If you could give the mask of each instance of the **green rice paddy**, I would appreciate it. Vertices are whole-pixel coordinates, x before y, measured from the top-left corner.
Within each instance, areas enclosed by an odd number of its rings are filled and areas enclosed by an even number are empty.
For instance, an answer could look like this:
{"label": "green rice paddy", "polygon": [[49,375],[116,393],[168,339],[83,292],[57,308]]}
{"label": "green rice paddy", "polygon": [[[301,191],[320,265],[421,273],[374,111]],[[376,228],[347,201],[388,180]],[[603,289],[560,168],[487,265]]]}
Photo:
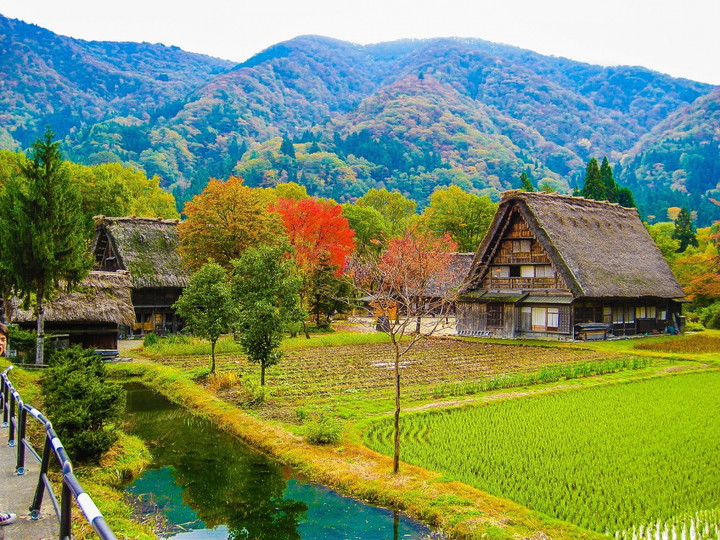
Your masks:
{"label": "green rice paddy", "polygon": [[[441,472],[448,477],[592,530],[624,538],[673,538],[673,530],[676,538],[719,538],[717,525],[701,527],[696,516],[717,516],[720,509],[720,372],[665,377],[627,384],[556,393],[538,397],[510,400],[485,406],[403,416],[401,423],[401,460]],[[392,423],[388,419],[373,424],[364,437],[370,448],[392,455]]]}

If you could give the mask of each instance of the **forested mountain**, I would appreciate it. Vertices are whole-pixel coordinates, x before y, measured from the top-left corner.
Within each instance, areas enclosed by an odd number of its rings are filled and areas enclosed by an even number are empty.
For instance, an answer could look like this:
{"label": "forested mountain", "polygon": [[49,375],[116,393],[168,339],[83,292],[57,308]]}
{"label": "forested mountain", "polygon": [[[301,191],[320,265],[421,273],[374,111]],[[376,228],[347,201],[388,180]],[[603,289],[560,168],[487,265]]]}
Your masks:
{"label": "forested mountain", "polygon": [[658,212],[657,219],[661,221],[668,218],[662,211],[671,206],[686,207],[697,212],[702,219],[712,215],[716,220],[720,215],[720,144],[720,88],[680,109],[658,125],[636,145],[622,161],[622,167],[617,171],[620,181],[634,190],[636,199],[647,211]]}
{"label": "forested mountain", "polygon": [[0,114],[3,120],[0,126],[0,146],[5,149],[26,148],[43,131],[45,124],[51,124],[59,136],[64,136],[78,126],[91,124],[109,118],[128,115],[146,117],[168,102],[181,98],[216,75],[229,69],[234,63],[198,54],[188,53],[177,48],[143,43],[89,42],[61,36],[40,27],[0,15]]}
{"label": "forested mountain", "polygon": [[[89,43],[62,37],[23,23],[1,19],[3,51],[12,55],[11,65],[17,66],[3,83],[15,93],[3,92],[0,113],[10,118],[0,130],[0,147],[26,146],[32,129],[49,121],[65,137],[64,148],[70,159],[92,164],[121,160],[160,178],[162,185],[184,200],[199,192],[211,177],[243,176],[248,184],[270,186],[289,179],[305,184],[311,193],[349,201],[374,186],[397,189],[424,204],[434,187],[452,184],[491,195],[518,185],[521,172],[560,191],[569,191],[579,180],[588,157],[607,155],[616,167],[623,158],[621,178],[643,193],[644,182],[652,180],[644,155],[680,115],[693,127],[691,152],[718,153],[717,142],[712,143],[712,127],[701,114],[682,113],[699,98],[708,99],[713,86],[668,76],[637,67],[604,68],[474,39],[410,40],[364,46],[316,36],[303,36],[275,45],[234,68],[225,62],[156,45]],[[706,193],[693,191],[701,225],[718,216]],[[689,198],[671,182],[665,206],[678,206]],[[687,190],[706,190],[720,179],[685,183]],[[649,197],[641,198],[646,216],[663,212]],[[60,78],[57,56],[76,63]],[[43,69],[20,71],[29,58]],[[45,94],[28,91],[32,83],[45,88]],[[22,53],[5,43],[23,42]]]}

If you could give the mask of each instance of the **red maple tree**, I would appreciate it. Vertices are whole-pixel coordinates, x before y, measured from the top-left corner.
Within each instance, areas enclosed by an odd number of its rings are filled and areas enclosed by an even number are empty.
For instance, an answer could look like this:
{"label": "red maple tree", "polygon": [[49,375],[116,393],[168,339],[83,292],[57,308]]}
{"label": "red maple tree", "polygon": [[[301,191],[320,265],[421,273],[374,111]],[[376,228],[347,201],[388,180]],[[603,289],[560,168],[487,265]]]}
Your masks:
{"label": "red maple tree", "polygon": [[342,207],[333,201],[319,200],[310,198],[299,200],[280,198],[272,209],[280,214],[287,235],[294,250],[294,258],[301,271],[310,272],[318,268],[323,261],[335,268],[336,275],[341,275],[347,258],[355,249],[354,231],[350,228],[348,220],[342,215]]}

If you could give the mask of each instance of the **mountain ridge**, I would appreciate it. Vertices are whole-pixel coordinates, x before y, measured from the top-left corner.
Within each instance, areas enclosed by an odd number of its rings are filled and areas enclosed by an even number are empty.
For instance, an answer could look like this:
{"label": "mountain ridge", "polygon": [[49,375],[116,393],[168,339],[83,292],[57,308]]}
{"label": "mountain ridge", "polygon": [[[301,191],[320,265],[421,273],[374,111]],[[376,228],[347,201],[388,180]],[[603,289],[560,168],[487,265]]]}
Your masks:
{"label": "mountain ridge", "polygon": [[[199,192],[210,177],[223,178],[242,170],[262,186],[289,179],[311,178],[316,194],[345,193],[332,185],[334,173],[357,187],[389,187],[426,201],[433,188],[451,183],[496,197],[500,190],[516,186],[520,171],[565,192],[582,181],[583,165],[589,157],[607,155],[618,167],[620,178],[640,192],[652,184],[639,142],[655,130],[661,132],[668,118],[713,90],[713,85],[675,78],[640,67],[602,67],[474,38],[439,38],[360,45],[321,36],[305,35],[273,45],[239,64],[147,44],[90,43],[59,37],[61,56],[67,61],[68,50],[80,55],[73,60],[104,84],[95,86],[78,84],[79,99],[74,99],[72,87],[59,85],[61,97],[44,108],[23,96],[0,99],[0,113],[11,118],[0,130],[0,147],[27,147],[31,129],[54,117],[62,125],[63,147],[69,157],[85,164],[120,161],[161,177],[162,185],[184,200]],[[702,191],[690,197],[664,176],[652,186],[662,185],[666,205],[689,201],[702,207],[702,222],[717,218],[706,202],[713,183],[691,183]],[[315,165],[306,171],[278,155],[279,144],[265,145],[268,163],[251,156],[250,147],[279,137],[291,138]],[[348,152],[350,136],[383,138],[377,155],[366,146],[363,157]],[[33,45],[26,32],[27,57],[48,60],[42,44]],[[126,69],[121,74],[105,69],[99,59],[120,57],[116,64]],[[646,215],[660,215],[650,196],[640,194]],[[0,48],[7,39],[7,23],[0,17]],[[52,69],[37,78],[37,85],[52,78]],[[72,109],[72,103],[87,103],[81,114]],[[697,129],[693,135],[707,138],[711,130]],[[690,115],[693,123],[708,123],[698,115]],[[16,76],[12,83],[22,86],[22,77]],[[270,167],[260,174],[260,161]],[[199,66],[192,78],[183,75]],[[132,69],[133,54],[141,61]],[[316,165],[326,158],[325,169]]]}

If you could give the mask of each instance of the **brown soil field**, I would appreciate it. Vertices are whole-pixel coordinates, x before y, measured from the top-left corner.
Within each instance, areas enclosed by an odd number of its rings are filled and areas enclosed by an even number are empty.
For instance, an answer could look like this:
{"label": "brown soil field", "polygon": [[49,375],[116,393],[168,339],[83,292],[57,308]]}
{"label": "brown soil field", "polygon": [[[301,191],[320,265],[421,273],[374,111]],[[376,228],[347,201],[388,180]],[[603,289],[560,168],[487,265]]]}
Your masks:
{"label": "brown soil field", "polygon": [[[292,422],[297,415],[297,408],[361,410],[369,414],[384,412],[391,408],[394,387],[393,370],[393,353],[390,343],[380,344],[328,347],[294,350],[286,352],[278,365],[267,368],[265,382],[271,394],[264,404],[257,409],[258,416]],[[503,375],[534,372],[551,365],[596,362],[619,357],[614,353],[562,348],[481,343],[445,338],[432,338],[417,343],[403,359],[401,376],[405,403],[410,404],[432,399],[434,389],[442,385],[456,383],[471,383]],[[242,355],[225,355],[217,357],[217,369],[220,377],[229,372],[235,372],[242,376],[259,377],[259,367],[249,363]],[[167,357],[157,361],[178,367],[191,368],[206,367],[210,361],[207,356]],[[224,399],[234,403],[242,403],[248,396],[240,385],[217,393]]]}

